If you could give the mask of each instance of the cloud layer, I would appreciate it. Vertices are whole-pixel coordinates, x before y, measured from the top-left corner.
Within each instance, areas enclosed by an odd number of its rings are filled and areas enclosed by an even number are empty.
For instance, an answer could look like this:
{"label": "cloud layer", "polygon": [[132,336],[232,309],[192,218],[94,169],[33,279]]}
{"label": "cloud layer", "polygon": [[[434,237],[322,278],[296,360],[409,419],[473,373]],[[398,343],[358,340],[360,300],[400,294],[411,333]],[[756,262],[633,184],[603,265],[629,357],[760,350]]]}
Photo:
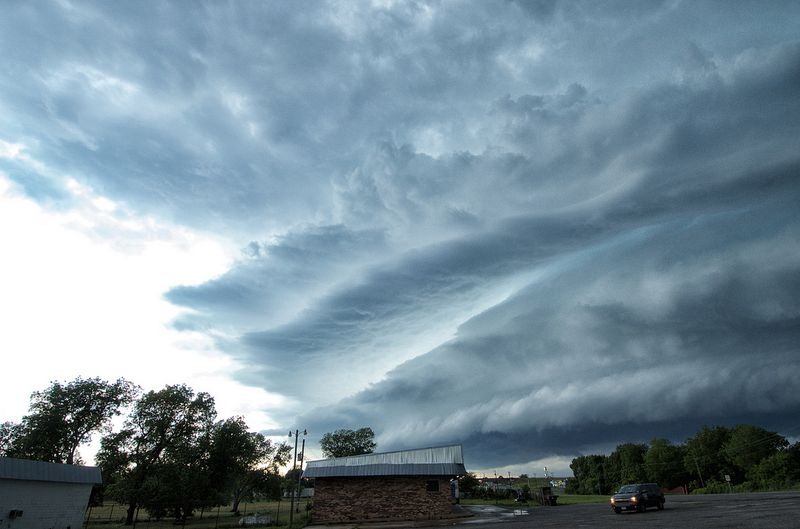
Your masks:
{"label": "cloud layer", "polygon": [[66,176],[136,210],[225,236],[243,248],[240,258],[224,275],[199,286],[174,286],[165,297],[188,310],[174,325],[213,336],[218,348],[247,367],[234,377],[288,399],[282,408],[268,411],[276,422],[303,423],[319,434],[338,427],[373,426],[381,449],[460,441],[478,469],[575,454],[602,444],[664,436],[680,439],[701,424],[751,420],[796,435],[798,426],[788,419],[800,409],[800,280],[800,183],[800,42],[796,38],[797,5],[789,3],[500,2],[312,3],[297,11],[291,3],[160,5],[155,11],[135,5],[63,3],[53,10],[19,3],[0,28],[10,73],[1,78],[0,168],[30,196],[53,208],[69,208]]}

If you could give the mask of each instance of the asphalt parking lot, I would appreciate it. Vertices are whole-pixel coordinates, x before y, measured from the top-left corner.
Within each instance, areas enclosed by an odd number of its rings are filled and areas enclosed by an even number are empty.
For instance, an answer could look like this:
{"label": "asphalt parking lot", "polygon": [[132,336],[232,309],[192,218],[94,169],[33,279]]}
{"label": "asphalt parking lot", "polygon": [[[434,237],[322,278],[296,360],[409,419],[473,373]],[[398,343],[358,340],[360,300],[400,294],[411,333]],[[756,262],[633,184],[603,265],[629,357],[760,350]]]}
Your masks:
{"label": "asphalt parking lot", "polygon": [[514,526],[544,528],[645,528],[780,529],[800,528],[800,492],[783,492],[777,493],[726,494],[693,496],[668,496],[664,511],[649,509],[644,513],[629,512],[617,515],[605,504],[592,504],[510,509],[488,506],[465,506],[474,516],[453,523],[466,529],[489,529],[496,528],[510,529]]}

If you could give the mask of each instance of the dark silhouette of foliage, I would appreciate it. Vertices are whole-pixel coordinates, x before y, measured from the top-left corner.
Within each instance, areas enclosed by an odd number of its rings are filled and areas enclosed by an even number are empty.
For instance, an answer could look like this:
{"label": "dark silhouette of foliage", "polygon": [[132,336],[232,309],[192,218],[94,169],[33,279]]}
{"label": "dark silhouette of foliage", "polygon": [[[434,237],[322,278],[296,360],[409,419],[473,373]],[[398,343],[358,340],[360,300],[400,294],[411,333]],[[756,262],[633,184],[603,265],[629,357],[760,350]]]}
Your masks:
{"label": "dark silhouette of foliage", "polygon": [[279,485],[276,494],[275,479],[278,475],[278,468],[286,463],[290,456],[290,447],[284,443],[275,445],[261,433],[249,432],[243,417],[233,417],[215,424],[211,437],[211,444],[208,464],[211,475],[211,481],[230,493],[232,501],[232,512],[238,512],[239,503],[243,500],[252,499],[254,493],[259,492],[274,496],[279,493]]}
{"label": "dark silhouette of foliage", "polygon": [[459,489],[460,493],[468,497],[474,494],[480,483],[478,479],[474,474],[468,473],[458,478],[459,484]]}
{"label": "dark silhouette of foliage", "polygon": [[686,454],[684,460],[685,469],[692,475],[697,477],[703,485],[704,481],[712,480],[723,481],[727,470],[727,461],[723,451],[723,447],[730,437],[731,430],[722,426],[711,427],[705,426],[686,441]]}
{"label": "dark silhouette of foliage", "polygon": [[3,441],[9,445],[3,449],[7,456],[59,463],[73,464],[82,462],[78,453],[79,446],[89,441],[93,433],[108,431],[111,418],[119,414],[121,409],[132,402],[137,392],[137,387],[123,378],[111,383],[97,378],[84,379],[80,377],[68,383],[54,381],[47,389],[32,393],[29,413],[11,431],[11,437]]}
{"label": "dark silhouette of foliage", "polygon": [[[627,483],[655,482],[666,488],[685,486],[708,492],[727,492],[731,490],[751,490],[788,488],[800,485],[800,442],[790,446],[783,436],[757,426],[739,425],[733,428],[705,426],[683,444],[674,444],[664,439],[653,439],[649,445],[628,443],[619,445],[610,455],[585,455],[574,458],[570,466],[575,476],[568,481],[566,492],[580,494],[606,494]],[[726,481],[726,476],[730,477],[730,485]]]}
{"label": "dark silhouette of foliage", "polygon": [[644,465],[648,482],[655,482],[666,488],[673,488],[685,485],[690,479],[690,474],[685,470],[684,461],[686,449],[685,445],[675,445],[664,439],[653,439],[645,455]]}
{"label": "dark silhouette of foliage", "polygon": [[740,476],[744,476],[755,466],[765,459],[775,454],[780,450],[788,446],[788,441],[778,434],[753,425],[741,424],[731,429],[728,439],[723,446],[723,451],[727,459],[732,465],[731,471],[736,473]]}
{"label": "dark silhouette of foliage", "polygon": [[[213,500],[197,492],[202,487],[196,483],[205,479],[198,468],[208,456],[212,426],[216,414],[213,398],[206,393],[196,394],[186,385],[168,386],[160,391],[150,391],[138,399],[122,431],[104,437],[96,459],[110,483],[107,494],[127,506],[126,525],[132,524],[137,507],[143,506],[159,513],[169,507],[176,516],[185,518],[193,507]],[[171,496],[164,488],[171,487]]]}
{"label": "dark silhouette of foliage", "polygon": [[648,445],[642,444],[625,443],[618,446],[608,457],[605,466],[605,475],[608,483],[614,490],[626,483],[636,483],[646,481],[646,472],[644,466],[644,460]]}
{"label": "dark silhouette of foliage", "polygon": [[574,458],[570,466],[573,472],[574,478],[568,481],[566,492],[574,494],[607,494],[611,492],[611,485],[608,481],[605,468],[608,460],[607,456],[603,455],[588,455]]}
{"label": "dark silhouette of foliage", "polygon": [[377,445],[374,441],[375,434],[371,428],[365,427],[357,430],[341,429],[331,433],[327,433],[322,436],[320,443],[323,453],[327,457],[340,457],[365,454],[374,452]]}

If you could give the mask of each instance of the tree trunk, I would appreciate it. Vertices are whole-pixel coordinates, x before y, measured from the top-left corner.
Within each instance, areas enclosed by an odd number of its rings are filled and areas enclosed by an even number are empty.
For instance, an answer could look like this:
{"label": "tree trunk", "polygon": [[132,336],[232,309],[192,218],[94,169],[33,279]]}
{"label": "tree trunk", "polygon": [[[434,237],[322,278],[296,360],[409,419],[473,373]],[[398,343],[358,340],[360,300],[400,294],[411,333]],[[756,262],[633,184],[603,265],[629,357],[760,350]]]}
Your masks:
{"label": "tree trunk", "polygon": [[132,525],[133,523],[135,513],[136,509],[136,501],[131,501],[126,512],[126,516],[125,525]]}
{"label": "tree trunk", "polygon": [[235,497],[234,495],[233,502],[231,512],[235,513],[235,515],[239,515],[240,496],[236,495]]}

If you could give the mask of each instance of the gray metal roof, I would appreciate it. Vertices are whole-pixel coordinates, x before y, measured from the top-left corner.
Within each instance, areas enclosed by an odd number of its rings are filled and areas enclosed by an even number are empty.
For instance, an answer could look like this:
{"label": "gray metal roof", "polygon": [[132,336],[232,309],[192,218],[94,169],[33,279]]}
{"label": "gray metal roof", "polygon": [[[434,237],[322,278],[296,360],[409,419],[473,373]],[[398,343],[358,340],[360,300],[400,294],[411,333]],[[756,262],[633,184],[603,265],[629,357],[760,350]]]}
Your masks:
{"label": "gray metal roof", "polygon": [[320,460],[309,461],[303,475],[305,478],[385,476],[453,476],[462,475],[466,473],[463,461],[462,449],[460,445],[447,446],[392,452],[369,454]]}
{"label": "gray metal roof", "polygon": [[99,467],[61,464],[30,460],[0,457],[0,479],[77,483],[96,484],[102,483],[101,473]]}

